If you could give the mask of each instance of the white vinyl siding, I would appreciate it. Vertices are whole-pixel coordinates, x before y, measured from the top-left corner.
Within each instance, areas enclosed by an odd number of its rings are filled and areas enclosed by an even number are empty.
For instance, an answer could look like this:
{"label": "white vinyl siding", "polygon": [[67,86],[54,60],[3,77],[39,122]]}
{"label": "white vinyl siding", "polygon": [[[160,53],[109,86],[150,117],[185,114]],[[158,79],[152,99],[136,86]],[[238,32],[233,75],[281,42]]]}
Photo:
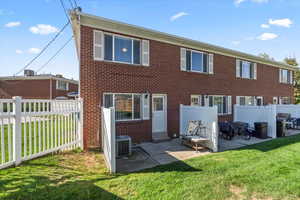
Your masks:
{"label": "white vinyl siding", "polygon": [[201,73],[211,74],[215,73],[212,71],[214,70],[213,67],[214,62],[213,59],[214,59],[213,54],[204,53],[199,51],[192,50],[183,48],[180,48],[180,67],[181,71],[185,71]]}
{"label": "white vinyl siding", "polygon": [[236,59],[236,77],[240,78],[249,79],[257,79],[257,64],[252,62],[244,61],[242,60]]}

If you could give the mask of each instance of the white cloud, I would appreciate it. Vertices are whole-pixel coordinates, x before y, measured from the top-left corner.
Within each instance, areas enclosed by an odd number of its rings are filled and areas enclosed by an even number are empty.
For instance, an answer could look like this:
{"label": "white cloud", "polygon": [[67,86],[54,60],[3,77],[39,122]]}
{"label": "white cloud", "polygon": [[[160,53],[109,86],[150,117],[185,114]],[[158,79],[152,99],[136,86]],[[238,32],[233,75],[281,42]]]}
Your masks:
{"label": "white cloud", "polygon": [[24,52],[21,50],[17,49],[15,52],[18,54],[22,54]]}
{"label": "white cloud", "polygon": [[248,1],[250,1],[254,3],[267,3],[270,1],[268,0],[234,0],[234,4],[237,6],[238,6],[242,3]]}
{"label": "white cloud", "polygon": [[5,23],[5,27],[11,28],[12,27],[16,27],[21,25],[21,22],[17,21],[15,22],[10,22],[6,24]]}
{"label": "white cloud", "polygon": [[266,24],[261,24],[261,28],[270,28],[270,25]]}
{"label": "white cloud", "polygon": [[286,18],[282,19],[276,19],[278,20],[269,19],[269,23],[270,25],[274,25],[284,27],[289,28],[293,23],[290,19]]}
{"label": "white cloud", "polygon": [[236,46],[237,46],[242,42],[238,41],[232,41],[232,44]]}
{"label": "white cloud", "polygon": [[28,49],[28,52],[32,54],[36,54],[40,53],[41,50],[38,48],[32,48]]}
{"label": "white cloud", "polygon": [[190,14],[187,13],[185,12],[180,12],[176,14],[172,16],[171,15],[170,21],[174,21],[177,20],[177,19]]}
{"label": "white cloud", "polygon": [[263,41],[267,40],[271,40],[274,39],[278,37],[278,35],[273,33],[264,33],[257,37],[258,40],[265,40]]}
{"label": "white cloud", "polygon": [[42,24],[38,24],[38,25],[30,27],[30,29],[29,29],[32,33],[37,34],[43,35],[47,35],[49,34],[58,32],[58,29],[55,27],[50,25]]}

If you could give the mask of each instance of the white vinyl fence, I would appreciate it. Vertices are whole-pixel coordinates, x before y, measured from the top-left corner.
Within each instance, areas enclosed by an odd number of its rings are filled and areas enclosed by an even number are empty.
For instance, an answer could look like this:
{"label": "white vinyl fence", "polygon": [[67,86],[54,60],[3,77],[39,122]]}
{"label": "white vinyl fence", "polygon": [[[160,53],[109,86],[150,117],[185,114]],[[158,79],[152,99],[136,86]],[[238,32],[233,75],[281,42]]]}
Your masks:
{"label": "white vinyl fence", "polygon": [[102,107],[102,118],[101,116],[102,124],[102,147],[104,154],[105,161],[108,168],[111,173],[115,173],[116,171],[116,140],[115,121],[115,112],[114,108],[106,108]]}
{"label": "white vinyl fence", "polygon": [[68,150],[80,147],[82,148],[82,102],[79,100],[34,100],[22,99],[19,97],[15,97],[12,99],[0,99],[0,169],[13,165],[18,165],[23,161],[29,160],[44,155],[61,150]]}
{"label": "white vinyl fence", "polygon": [[235,123],[236,121],[248,123],[250,127],[254,127],[254,122],[267,122],[268,124],[268,136],[274,138],[276,138],[276,105],[258,106],[244,106],[234,105],[234,119]]}
{"label": "white vinyl fence", "polygon": [[218,117],[217,108],[216,106],[212,107],[189,106],[184,105],[180,105],[180,135],[186,134],[189,121],[194,120],[201,120],[202,122],[208,129],[207,131],[210,133],[210,142],[207,143],[207,147],[215,152],[219,151],[218,150]]}
{"label": "white vinyl fence", "polygon": [[296,118],[300,118],[300,105],[295,105],[292,104],[288,105],[276,105],[276,110],[277,114],[280,113],[290,113],[291,115],[291,117]]}

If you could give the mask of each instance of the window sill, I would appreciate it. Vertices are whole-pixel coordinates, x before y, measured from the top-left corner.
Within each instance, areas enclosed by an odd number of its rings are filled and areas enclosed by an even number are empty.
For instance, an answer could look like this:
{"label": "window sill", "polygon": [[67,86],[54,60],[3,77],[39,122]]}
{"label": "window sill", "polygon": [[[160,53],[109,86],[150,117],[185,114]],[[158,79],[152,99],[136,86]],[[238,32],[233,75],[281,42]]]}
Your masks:
{"label": "window sill", "polygon": [[226,116],[231,115],[233,114],[218,114],[218,116]]}
{"label": "window sill", "polygon": [[138,119],[136,120],[116,120],[117,125],[118,124],[122,124],[135,123],[140,123],[148,120]]}
{"label": "window sill", "polygon": [[184,71],[182,72],[193,73],[206,75],[215,75],[213,73],[211,74],[209,72],[205,72],[191,71]]}
{"label": "window sill", "polygon": [[94,61],[105,62],[111,64],[117,64],[128,65],[140,67],[148,67],[151,65],[144,66],[146,65],[138,64],[129,63],[117,61],[102,60],[98,59],[94,59]]}
{"label": "window sill", "polygon": [[240,77],[236,77],[236,79],[241,80],[256,80],[258,79],[250,78],[246,78]]}
{"label": "window sill", "polygon": [[289,85],[292,86],[294,84],[289,83],[281,82],[278,83],[285,85]]}

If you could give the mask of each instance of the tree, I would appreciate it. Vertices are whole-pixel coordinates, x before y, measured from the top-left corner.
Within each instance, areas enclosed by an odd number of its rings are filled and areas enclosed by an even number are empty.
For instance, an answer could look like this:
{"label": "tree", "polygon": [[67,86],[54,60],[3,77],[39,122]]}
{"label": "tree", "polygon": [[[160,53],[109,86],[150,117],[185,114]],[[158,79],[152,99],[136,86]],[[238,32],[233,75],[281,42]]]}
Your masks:
{"label": "tree", "polygon": [[[294,96],[295,102],[296,104],[300,104],[300,71],[298,70],[294,72]],[[298,66],[298,63],[296,58],[288,57],[284,59],[284,62],[289,65],[294,66]]]}
{"label": "tree", "polygon": [[284,62],[287,64],[294,66],[298,66],[298,63],[296,58],[288,57],[284,59]]}
{"label": "tree", "polygon": [[258,56],[268,60],[272,60],[275,61],[273,60],[275,59],[266,53],[260,53]]}

